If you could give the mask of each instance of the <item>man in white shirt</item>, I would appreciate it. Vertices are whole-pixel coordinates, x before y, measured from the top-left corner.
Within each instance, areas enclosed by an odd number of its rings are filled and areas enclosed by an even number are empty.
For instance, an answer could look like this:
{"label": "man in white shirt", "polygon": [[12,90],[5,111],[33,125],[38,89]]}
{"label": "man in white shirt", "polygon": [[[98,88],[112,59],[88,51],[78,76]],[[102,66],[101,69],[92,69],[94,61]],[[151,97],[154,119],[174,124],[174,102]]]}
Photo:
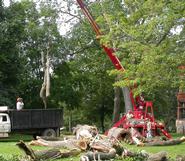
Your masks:
{"label": "man in white shirt", "polygon": [[21,98],[17,98],[16,109],[18,110],[22,110],[24,106],[23,99]]}

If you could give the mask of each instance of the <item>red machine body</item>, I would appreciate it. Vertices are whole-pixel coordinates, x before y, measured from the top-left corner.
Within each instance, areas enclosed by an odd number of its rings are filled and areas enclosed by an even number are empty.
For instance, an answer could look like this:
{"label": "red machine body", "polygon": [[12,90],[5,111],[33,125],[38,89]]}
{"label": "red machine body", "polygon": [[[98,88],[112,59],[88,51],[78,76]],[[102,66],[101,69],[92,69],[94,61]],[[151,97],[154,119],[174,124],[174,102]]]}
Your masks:
{"label": "red machine body", "polygon": [[[132,127],[137,129],[142,135],[142,136],[146,137],[147,129],[147,123],[151,121],[151,125],[152,135],[155,136],[159,135],[160,130],[167,138],[171,138],[171,135],[165,130],[164,125],[156,122],[154,117],[153,108],[153,103],[150,101],[145,101],[141,96],[137,96],[135,99],[133,96],[133,94],[131,90],[130,91],[130,98],[132,103],[133,109],[123,116],[118,122],[113,125],[113,127],[122,127],[126,129],[130,128]],[[83,1],[84,0],[77,0],[77,2],[79,5],[82,11],[87,18],[89,22],[93,28],[97,36],[98,37],[102,35],[101,31],[100,31],[99,27],[93,18],[91,14],[86,6]],[[107,47],[104,45],[101,46],[109,57],[113,64],[117,70],[125,70],[118,58],[115,54],[115,50],[112,48]]]}

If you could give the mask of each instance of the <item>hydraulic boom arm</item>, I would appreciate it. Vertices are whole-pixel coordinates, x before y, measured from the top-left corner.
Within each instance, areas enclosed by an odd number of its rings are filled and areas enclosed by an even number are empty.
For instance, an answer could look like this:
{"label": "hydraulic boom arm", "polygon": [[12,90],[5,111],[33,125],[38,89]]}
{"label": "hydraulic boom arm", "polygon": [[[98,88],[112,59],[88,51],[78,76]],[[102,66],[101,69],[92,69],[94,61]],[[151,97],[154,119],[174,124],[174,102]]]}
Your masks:
{"label": "hydraulic boom arm", "polygon": [[[83,2],[82,0],[77,0],[77,2],[79,5],[84,14],[88,19],[88,20],[96,33],[97,36],[101,36],[102,34],[100,30],[98,25],[97,24],[94,20],[92,16],[86,6]],[[119,60],[115,54],[114,52],[116,51],[112,48],[107,47],[104,45],[102,45],[103,48],[106,53],[107,54],[114,65],[116,69],[120,70],[124,70],[124,69]]]}

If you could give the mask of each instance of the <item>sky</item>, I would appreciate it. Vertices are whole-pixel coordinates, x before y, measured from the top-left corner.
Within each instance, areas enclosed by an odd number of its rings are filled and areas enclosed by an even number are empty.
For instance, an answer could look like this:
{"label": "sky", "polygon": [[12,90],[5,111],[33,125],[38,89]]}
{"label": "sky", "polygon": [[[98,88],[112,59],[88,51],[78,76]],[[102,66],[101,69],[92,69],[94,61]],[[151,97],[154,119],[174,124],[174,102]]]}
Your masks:
{"label": "sky", "polygon": [[[60,17],[57,22],[58,22],[58,27],[61,35],[65,35],[69,30],[70,32],[70,30],[73,25],[74,24],[78,21],[77,18],[75,18],[72,16],[68,14],[61,13],[60,16]],[[67,11],[67,3],[63,0],[59,0],[60,4],[61,4],[61,8],[65,11]],[[10,0],[3,0],[5,6],[8,7],[10,4]],[[73,6],[69,6],[72,7],[75,11],[77,8],[77,7],[74,2]],[[75,15],[74,11],[72,9],[71,13]],[[15,1],[19,1],[21,0],[17,0]]]}
{"label": "sky", "polygon": [[9,6],[10,2],[9,0],[4,0],[4,4],[5,6]]}

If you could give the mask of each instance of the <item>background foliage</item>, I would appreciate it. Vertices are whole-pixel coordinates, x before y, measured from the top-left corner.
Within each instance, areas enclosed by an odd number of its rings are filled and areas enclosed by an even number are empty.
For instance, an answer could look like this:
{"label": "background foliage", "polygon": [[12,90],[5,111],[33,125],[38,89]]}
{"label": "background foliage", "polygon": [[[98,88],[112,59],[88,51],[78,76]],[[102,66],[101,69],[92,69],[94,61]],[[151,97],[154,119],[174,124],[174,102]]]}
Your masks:
{"label": "background foliage", "polygon": [[[62,8],[58,1],[52,1],[48,4],[45,0],[38,3],[27,0],[16,2],[11,2],[10,6],[5,7],[2,0],[0,2],[0,98],[0,105],[7,105],[11,108],[15,108],[16,97],[20,96],[24,98],[25,108],[43,108],[43,104],[41,99],[39,93],[43,80],[43,69],[41,61],[41,54],[45,54],[49,50],[51,77],[51,95],[48,99],[48,108],[64,108],[66,124],[69,120],[73,119],[73,124],[82,123],[95,124],[103,130],[111,125],[113,106],[114,93],[113,95],[113,84],[117,86],[131,86],[137,82],[137,87],[134,91],[136,95],[142,92],[146,94],[146,99],[154,101],[155,111],[156,116],[160,119],[166,120],[171,119],[174,124],[176,107],[176,95],[180,85],[183,89],[184,79],[180,80],[178,66],[185,63],[185,30],[184,26],[185,18],[185,2],[176,0],[172,1],[164,1],[160,0],[157,4],[154,0],[145,1],[141,0],[136,1],[132,0],[115,0],[97,1],[93,3],[88,1],[86,3],[90,9],[104,34],[101,38],[100,42],[112,47],[116,48],[116,53],[126,70],[121,74],[122,80],[115,83],[115,78],[118,73],[113,70],[114,68],[100,46],[91,27],[79,9],[72,7],[75,3],[74,1],[65,1],[67,8]],[[59,22],[61,19],[61,12],[73,17],[66,22],[71,23],[71,19],[76,18],[75,24],[73,24],[71,30],[64,35],[60,35],[63,28]]]}

